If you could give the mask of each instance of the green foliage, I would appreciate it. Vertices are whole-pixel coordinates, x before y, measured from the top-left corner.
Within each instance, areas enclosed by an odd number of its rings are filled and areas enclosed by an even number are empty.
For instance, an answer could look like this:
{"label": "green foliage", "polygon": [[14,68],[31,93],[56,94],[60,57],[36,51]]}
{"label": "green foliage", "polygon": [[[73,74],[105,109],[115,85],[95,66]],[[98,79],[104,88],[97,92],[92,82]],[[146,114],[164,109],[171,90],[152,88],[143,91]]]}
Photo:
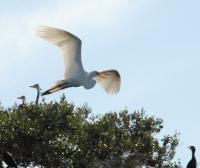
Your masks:
{"label": "green foliage", "polygon": [[47,103],[44,101],[37,106],[33,104],[28,104],[21,106],[16,105],[9,109],[4,109],[1,105],[0,110],[0,149],[10,151],[21,166],[26,166],[30,164],[41,167],[74,167],[91,168],[102,167],[107,168],[112,167],[119,168],[123,167],[128,168],[138,168],[144,166],[148,167],[177,168],[181,167],[180,163],[172,161],[174,157],[176,148],[179,142],[177,134],[164,136],[161,140],[154,137],[160,132],[163,127],[163,121],[157,118],[147,116],[143,109],[130,114],[126,109],[118,113],[111,112],[101,116],[93,116],[91,109],[87,105],[80,107],[76,107],[72,104],[67,102],[63,96],[59,102],[53,102]]}

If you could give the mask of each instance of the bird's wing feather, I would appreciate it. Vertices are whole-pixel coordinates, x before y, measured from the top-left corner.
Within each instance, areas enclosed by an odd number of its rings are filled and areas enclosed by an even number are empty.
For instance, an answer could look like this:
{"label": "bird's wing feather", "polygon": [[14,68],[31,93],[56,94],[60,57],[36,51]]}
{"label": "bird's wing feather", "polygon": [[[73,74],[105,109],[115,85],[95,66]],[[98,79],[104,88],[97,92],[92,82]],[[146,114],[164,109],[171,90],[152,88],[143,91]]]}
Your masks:
{"label": "bird's wing feather", "polygon": [[37,30],[37,34],[42,38],[46,40],[51,43],[52,43],[60,48],[62,53],[65,67],[65,76],[64,74],[65,79],[69,78],[73,76],[83,70],[81,58],[81,41],[79,38],[72,34],[66,31],[60,29],[48,27],[46,26],[40,26]]}
{"label": "bird's wing feather", "polygon": [[111,94],[115,94],[119,92],[120,88],[121,80],[119,72],[115,70],[106,70],[108,71],[104,71],[97,73],[96,77],[96,81],[102,86],[107,93]]}

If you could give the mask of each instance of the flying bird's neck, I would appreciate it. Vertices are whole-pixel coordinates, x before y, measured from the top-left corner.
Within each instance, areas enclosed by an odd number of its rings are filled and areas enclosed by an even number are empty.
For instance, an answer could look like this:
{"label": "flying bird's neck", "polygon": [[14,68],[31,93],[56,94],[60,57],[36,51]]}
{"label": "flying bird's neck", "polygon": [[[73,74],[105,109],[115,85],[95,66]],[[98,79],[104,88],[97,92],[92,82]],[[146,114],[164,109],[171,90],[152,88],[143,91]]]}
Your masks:
{"label": "flying bird's neck", "polygon": [[95,78],[98,72],[97,71],[93,71],[88,74],[88,78],[92,80],[93,79]]}
{"label": "flying bird's neck", "polygon": [[91,71],[93,72],[87,73],[87,75],[86,79],[83,84],[84,88],[89,89],[93,88],[95,86],[96,82],[95,77],[97,72],[95,71]]}

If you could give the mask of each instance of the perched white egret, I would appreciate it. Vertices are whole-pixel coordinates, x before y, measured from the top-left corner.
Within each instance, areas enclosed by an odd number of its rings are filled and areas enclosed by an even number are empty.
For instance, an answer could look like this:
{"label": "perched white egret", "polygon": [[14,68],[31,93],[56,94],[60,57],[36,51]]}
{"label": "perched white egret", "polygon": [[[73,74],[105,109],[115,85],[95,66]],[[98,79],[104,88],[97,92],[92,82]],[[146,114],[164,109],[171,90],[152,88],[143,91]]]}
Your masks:
{"label": "perched white egret", "polygon": [[29,86],[36,89],[37,91],[37,95],[36,99],[35,104],[38,105],[40,93],[41,89],[39,85],[40,84],[36,84],[31,86]]}
{"label": "perched white egret", "polygon": [[19,96],[21,97],[17,97],[17,99],[21,99],[22,101],[22,105],[24,105],[26,101],[26,97],[24,96]]}
{"label": "perched white egret", "polygon": [[82,86],[87,89],[91,89],[95,86],[96,82],[100,84],[104,89],[107,93],[112,94],[119,92],[120,86],[120,81],[121,81],[119,72],[116,70],[108,70],[100,72],[94,71],[90,72],[86,72],[84,69],[82,65],[81,56],[81,44],[82,44],[80,39],[74,35],[66,31],[60,29],[48,27],[46,26],[40,26],[37,30],[37,34],[41,37],[60,48],[63,57],[65,69],[64,78],[64,80],[59,80],[55,82],[55,85],[43,93],[41,94],[44,95],[51,94],[51,93],[70,87],[77,87]]}

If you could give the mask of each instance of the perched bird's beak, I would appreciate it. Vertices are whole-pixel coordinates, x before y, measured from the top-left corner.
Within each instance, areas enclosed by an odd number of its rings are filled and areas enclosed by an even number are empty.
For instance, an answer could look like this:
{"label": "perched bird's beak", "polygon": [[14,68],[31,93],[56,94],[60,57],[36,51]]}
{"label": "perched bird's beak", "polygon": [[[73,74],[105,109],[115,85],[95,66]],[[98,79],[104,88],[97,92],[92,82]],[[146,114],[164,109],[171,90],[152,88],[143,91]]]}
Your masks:
{"label": "perched bird's beak", "polygon": [[34,86],[33,84],[32,86],[28,86],[34,88],[36,87]]}
{"label": "perched bird's beak", "polygon": [[19,97],[16,98],[18,99],[24,99],[26,97],[21,96]]}

